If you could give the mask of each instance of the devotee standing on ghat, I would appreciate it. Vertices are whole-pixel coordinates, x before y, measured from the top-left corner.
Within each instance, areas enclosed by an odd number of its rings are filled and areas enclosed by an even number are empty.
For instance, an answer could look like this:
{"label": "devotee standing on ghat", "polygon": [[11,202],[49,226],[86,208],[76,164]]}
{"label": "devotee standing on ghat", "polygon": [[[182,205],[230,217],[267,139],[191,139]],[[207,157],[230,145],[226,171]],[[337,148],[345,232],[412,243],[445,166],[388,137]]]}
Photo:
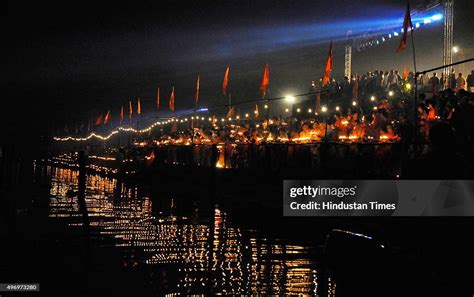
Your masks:
{"label": "devotee standing on ghat", "polygon": [[438,92],[440,84],[440,80],[439,79],[436,72],[434,72],[432,77],[431,77],[429,82],[431,87],[431,90],[434,96],[437,92]]}
{"label": "devotee standing on ghat", "polygon": [[471,70],[471,72],[467,77],[467,90],[471,92],[474,92],[474,70]]}
{"label": "devotee standing on ghat", "polygon": [[453,90],[455,89],[456,85],[456,81],[455,70],[453,69],[452,68],[451,73],[449,76],[449,85],[448,87]]}
{"label": "devotee standing on ghat", "polygon": [[462,73],[459,73],[457,78],[456,81],[456,90],[457,92],[462,89],[463,90],[465,90],[466,86],[466,81],[462,75]]}

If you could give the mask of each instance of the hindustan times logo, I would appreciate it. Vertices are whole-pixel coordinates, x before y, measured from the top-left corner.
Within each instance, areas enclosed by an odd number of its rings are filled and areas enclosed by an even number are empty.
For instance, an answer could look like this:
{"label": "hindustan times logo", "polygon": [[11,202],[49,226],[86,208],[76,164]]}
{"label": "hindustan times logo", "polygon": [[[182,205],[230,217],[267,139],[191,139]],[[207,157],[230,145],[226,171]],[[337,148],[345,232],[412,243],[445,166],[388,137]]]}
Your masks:
{"label": "hindustan times logo", "polygon": [[356,190],[357,186],[351,187],[323,187],[319,186],[315,187],[309,186],[304,186],[302,187],[294,187],[290,188],[290,197],[295,198],[301,196],[310,197],[314,198],[317,196],[335,196],[339,198],[343,198],[347,196],[356,196]]}

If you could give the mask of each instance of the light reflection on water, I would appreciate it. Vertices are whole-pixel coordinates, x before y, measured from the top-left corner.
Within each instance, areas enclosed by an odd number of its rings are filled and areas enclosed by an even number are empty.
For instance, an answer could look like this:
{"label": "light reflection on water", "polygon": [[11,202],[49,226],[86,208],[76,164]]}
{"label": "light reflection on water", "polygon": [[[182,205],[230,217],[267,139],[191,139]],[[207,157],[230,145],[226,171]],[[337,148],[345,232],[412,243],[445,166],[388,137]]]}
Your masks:
{"label": "light reflection on water", "polygon": [[[212,257],[212,261],[208,261],[210,253],[208,245],[209,225],[201,221],[182,216],[160,214],[157,218],[152,212],[152,200],[148,197],[138,197],[137,187],[129,188],[114,179],[91,175],[86,178],[86,188],[85,199],[91,232],[94,234],[92,243],[99,247],[110,246],[124,254],[123,267],[129,269],[139,269],[143,267],[165,269],[166,273],[161,273],[160,278],[167,278],[166,293],[202,294],[207,292],[208,276],[208,264],[212,266],[211,278],[215,293],[230,294],[316,294],[317,284],[317,265],[308,254],[308,248],[297,245],[291,245],[278,240],[263,238],[257,231],[243,230],[231,224],[227,213],[219,209],[215,209],[215,230]],[[49,216],[67,224],[72,228],[82,227],[82,216],[78,202],[78,171],[52,167],[48,167],[47,172],[51,175],[50,206]]]}

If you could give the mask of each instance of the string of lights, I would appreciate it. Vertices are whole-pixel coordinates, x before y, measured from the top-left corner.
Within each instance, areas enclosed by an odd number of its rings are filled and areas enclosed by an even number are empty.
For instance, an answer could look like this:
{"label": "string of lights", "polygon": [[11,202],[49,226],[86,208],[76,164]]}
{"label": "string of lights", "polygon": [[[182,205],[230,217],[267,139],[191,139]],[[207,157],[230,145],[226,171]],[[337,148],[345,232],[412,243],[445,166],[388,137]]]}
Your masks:
{"label": "string of lights", "polygon": [[[125,132],[141,134],[149,132],[156,127],[174,123],[182,123],[190,121],[188,119],[205,121],[205,117],[196,115],[189,118],[187,117],[176,117],[161,119],[142,129],[135,129],[131,127],[126,127],[122,126],[117,128],[106,135],[101,135],[94,132],[85,137],[76,137],[72,136],[60,137],[52,137],[56,141],[72,141],[83,142],[95,138],[105,141],[109,139],[116,134],[121,132]],[[233,106],[255,103],[264,102],[268,103],[274,101],[283,100],[283,99],[291,103],[298,97],[308,96],[327,93],[327,91],[320,91],[281,97],[267,98],[263,98],[239,102],[231,105],[228,104],[216,106],[208,108],[203,108],[195,111],[204,111],[220,109]],[[227,120],[231,121],[233,117],[222,117],[220,122],[225,122]],[[215,116],[208,117],[208,121],[211,122]],[[249,113],[245,113],[245,119],[250,117]],[[238,114],[235,119],[240,121],[240,117]],[[268,104],[265,104],[264,108],[268,109]],[[288,107],[285,112],[289,112]]]}

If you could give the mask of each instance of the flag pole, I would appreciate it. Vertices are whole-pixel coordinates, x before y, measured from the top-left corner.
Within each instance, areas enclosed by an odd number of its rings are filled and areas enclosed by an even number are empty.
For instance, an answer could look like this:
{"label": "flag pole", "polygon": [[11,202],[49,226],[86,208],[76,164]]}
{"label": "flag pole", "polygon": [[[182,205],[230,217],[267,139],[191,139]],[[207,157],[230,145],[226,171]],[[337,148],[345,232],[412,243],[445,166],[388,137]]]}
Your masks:
{"label": "flag pole", "polygon": [[414,30],[413,25],[411,21],[411,16],[410,18],[410,25],[411,33],[412,49],[413,61],[415,77],[415,88],[414,97],[415,95],[414,102],[415,103],[414,110],[414,121],[415,131],[414,135],[415,139],[415,143],[417,142],[419,130],[418,132],[418,118],[417,114],[418,110],[418,78],[416,60],[416,55],[414,39]]}

